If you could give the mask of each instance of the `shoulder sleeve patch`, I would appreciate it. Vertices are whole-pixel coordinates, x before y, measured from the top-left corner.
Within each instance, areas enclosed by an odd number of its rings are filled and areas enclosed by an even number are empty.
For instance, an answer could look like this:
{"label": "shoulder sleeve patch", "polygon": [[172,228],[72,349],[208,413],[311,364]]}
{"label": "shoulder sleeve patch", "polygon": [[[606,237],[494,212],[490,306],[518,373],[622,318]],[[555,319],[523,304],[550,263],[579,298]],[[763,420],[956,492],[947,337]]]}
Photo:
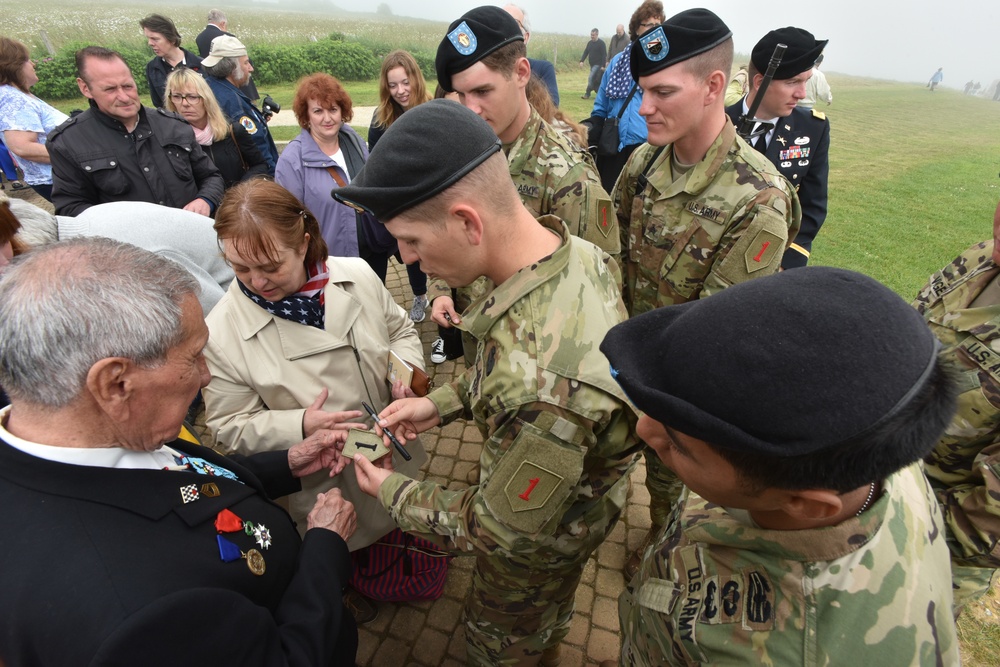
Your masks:
{"label": "shoulder sleeve patch", "polygon": [[822,120],[826,120],[826,116],[825,113],[814,108],[814,109],[810,110],[812,111],[812,116],[818,119]]}
{"label": "shoulder sleeve patch", "polygon": [[758,231],[744,253],[745,266],[748,274],[752,274],[768,267],[774,256],[784,245],[784,238],[767,230],[763,229]]}
{"label": "shoulder sleeve patch", "polygon": [[759,275],[768,275],[778,270],[788,237],[788,226],[784,216],[771,206],[759,205],[753,220],[742,236],[736,241],[732,249],[720,263],[717,273],[728,285],[739,284]]}
{"label": "shoulder sleeve patch", "polygon": [[595,197],[596,205],[595,225],[604,238],[608,238],[615,226],[616,219],[615,214],[610,197],[606,196]]}
{"label": "shoulder sleeve patch", "polygon": [[485,505],[495,519],[514,530],[532,536],[537,536],[562,508],[571,491],[576,485],[583,470],[584,452],[582,447],[575,447],[557,439],[553,434],[544,432],[532,424],[523,424],[517,438],[496,466],[482,492]]}
{"label": "shoulder sleeve patch", "polygon": [[257,130],[257,126],[253,120],[248,116],[243,115],[239,120],[239,122],[250,135],[256,134]]}

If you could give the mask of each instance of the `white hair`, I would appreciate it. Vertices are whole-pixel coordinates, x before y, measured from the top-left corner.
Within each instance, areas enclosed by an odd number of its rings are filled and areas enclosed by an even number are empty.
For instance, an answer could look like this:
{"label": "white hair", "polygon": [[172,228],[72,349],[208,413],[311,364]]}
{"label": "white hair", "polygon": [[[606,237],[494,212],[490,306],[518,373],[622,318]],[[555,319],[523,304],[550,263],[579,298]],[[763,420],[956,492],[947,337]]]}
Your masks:
{"label": "white hair", "polygon": [[218,9],[211,9],[208,14],[207,22],[212,24],[216,24],[220,23],[227,22],[227,18],[225,13]]}
{"label": "white hair", "polygon": [[35,249],[17,258],[0,277],[0,383],[13,400],[56,409],[67,406],[82,393],[90,367],[102,359],[121,356],[147,368],[163,364],[169,350],[182,340],[181,303],[187,295],[198,297],[199,283],[180,265],[135,246],[104,238],[78,238]]}
{"label": "white hair", "polygon": [[522,24],[526,32],[531,33],[531,26],[529,16],[527,10],[517,4],[511,3],[511,6],[516,7],[522,14]]}

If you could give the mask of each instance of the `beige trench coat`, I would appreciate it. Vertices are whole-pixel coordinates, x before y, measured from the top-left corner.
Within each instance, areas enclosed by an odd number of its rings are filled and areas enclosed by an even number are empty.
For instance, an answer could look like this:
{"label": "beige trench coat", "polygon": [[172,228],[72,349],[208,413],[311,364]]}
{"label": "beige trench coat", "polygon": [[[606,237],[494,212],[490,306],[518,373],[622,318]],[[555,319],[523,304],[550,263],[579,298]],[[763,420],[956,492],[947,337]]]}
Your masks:
{"label": "beige trench coat", "polygon": [[[362,400],[380,411],[392,401],[390,388],[385,379],[389,349],[423,369],[422,345],[413,323],[362,259],[329,257],[330,281],[325,291],[326,331],[274,317],[244,295],[235,281],[207,318],[211,336],[205,352],[212,379],[204,390],[207,424],[221,448],[245,454],[288,448],[304,438],[302,424],[305,408],[313,403],[324,386],[330,392],[324,407],[326,411],[362,410]],[[289,497],[289,510],[302,533],[317,494],[336,487],[356,506],[359,527],[347,544],[352,551],[368,546],[395,526],[378,501],[359,490],[352,467],[332,480],[324,470],[302,479],[302,491]],[[414,478],[427,455],[419,441],[407,444],[414,457],[409,463],[394,455],[396,469]],[[360,353],[360,368],[352,347]]]}

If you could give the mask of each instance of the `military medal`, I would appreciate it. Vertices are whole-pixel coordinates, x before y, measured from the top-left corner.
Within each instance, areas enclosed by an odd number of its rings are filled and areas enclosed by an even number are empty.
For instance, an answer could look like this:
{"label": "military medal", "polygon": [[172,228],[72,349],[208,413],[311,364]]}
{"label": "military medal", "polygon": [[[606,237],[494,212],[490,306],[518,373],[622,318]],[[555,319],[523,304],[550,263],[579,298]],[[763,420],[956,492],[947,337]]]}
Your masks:
{"label": "military medal", "polygon": [[217,516],[214,523],[217,532],[217,542],[221,560],[227,563],[242,559],[246,561],[248,569],[256,576],[260,576],[265,573],[266,565],[263,554],[257,548],[251,548],[244,552],[234,543],[222,534],[242,532],[255,540],[260,548],[266,550],[271,546],[272,542],[270,531],[263,525],[244,520],[228,509],[222,509]]}
{"label": "military medal", "polygon": [[266,550],[271,545],[272,541],[270,531],[262,524],[255,524],[250,521],[243,520],[228,509],[223,509],[218,514],[215,521],[215,527],[219,533],[243,532],[247,535],[253,537],[261,548]]}
{"label": "military medal", "polygon": [[242,556],[246,559],[248,568],[254,575],[259,576],[264,575],[266,567],[263,555],[256,549],[251,548]]}
{"label": "military medal", "polygon": [[249,570],[256,576],[260,576],[264,574],[266,569],[266,564],[263,556],[259,550],[251,548],[245,553],[235,544],[219,533],[217,540],[221,560],[226,563],[233,562],[237,560],[245,559]]}
{"label": "military medal", "polygon": [[264,525],[256,525],[253,530],[253,536],[257,543],[261,548],[266,550],[271,544],[271,538],[269,530]]}

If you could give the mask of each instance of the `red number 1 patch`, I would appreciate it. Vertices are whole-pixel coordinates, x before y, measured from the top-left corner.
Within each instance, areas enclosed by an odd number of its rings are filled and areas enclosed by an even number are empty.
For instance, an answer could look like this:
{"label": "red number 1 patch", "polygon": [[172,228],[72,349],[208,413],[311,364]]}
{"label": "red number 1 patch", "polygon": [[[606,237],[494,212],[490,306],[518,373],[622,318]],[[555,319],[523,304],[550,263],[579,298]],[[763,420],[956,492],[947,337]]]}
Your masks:
{"label": "red number 1 patch", "polygon": [[529,485],[525,491],[517,496],[525,501],[529,501],[532,492],[540,481],[540,478],[536,477],[529,480]]}
{"label": "red number 1 patch", "polygon": [[753,259],[754,262],[760,262],[763,256],[770,244],[770,240],[766,242],[764,242],[759,252]]}

